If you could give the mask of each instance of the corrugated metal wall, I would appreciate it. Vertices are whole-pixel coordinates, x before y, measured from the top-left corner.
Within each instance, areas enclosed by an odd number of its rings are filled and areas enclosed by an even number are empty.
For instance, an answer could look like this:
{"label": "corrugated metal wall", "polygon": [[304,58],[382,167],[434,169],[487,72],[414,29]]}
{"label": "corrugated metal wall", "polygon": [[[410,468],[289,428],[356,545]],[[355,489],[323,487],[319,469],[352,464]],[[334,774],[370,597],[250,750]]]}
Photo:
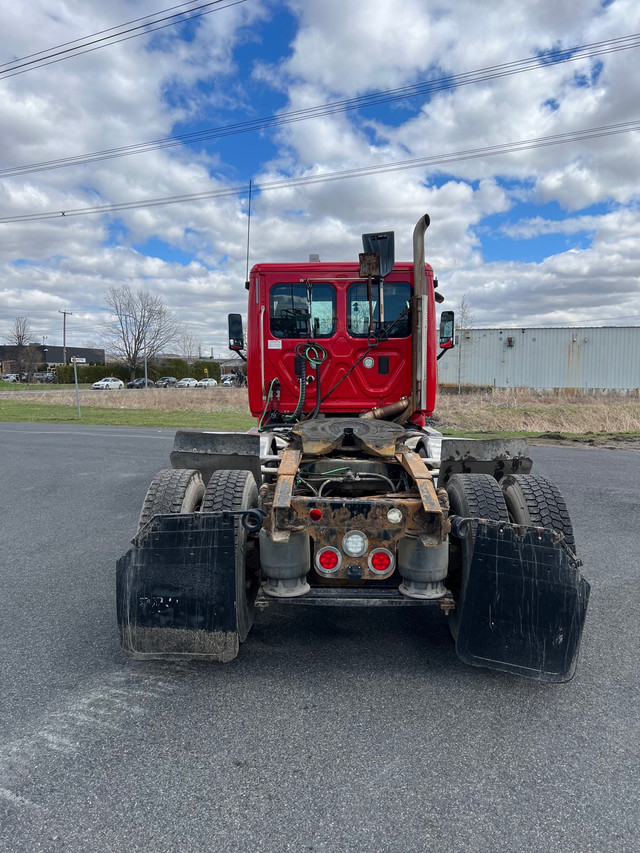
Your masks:
{"label": "corrugated metal wall", "polygon": [[438,363],[438,382],[447,385],[509,387],[627,390],[640,388],[640,327],[583,328],[469,329],[456,332],[456,348],[446,353]]}

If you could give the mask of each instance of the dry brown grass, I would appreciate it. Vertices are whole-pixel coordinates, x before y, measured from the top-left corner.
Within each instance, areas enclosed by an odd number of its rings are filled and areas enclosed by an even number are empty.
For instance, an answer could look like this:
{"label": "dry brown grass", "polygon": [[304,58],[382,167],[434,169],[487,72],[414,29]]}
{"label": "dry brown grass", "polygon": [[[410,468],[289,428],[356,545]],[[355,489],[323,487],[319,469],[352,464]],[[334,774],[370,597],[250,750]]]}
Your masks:
{"label": "dry brown grass", "polygon": [[[582,434],[591,433],[640,433],[640,402],[637,397],[572,395],[568,396],[542,396],[525,392],[510,391],[482,393],[439,393],[434,418],[438,427],[476,432],[510,432]],[[155,411],[216,412],[245,416],[249,415],[246,389],[218,388],[211,389],[156,389],[129,391],[88,391],[81,394],[81,407],[147,410]],[[43,404],[75,405],[75,391],[45,390],[26,394],[11,392],[11,399]]]}
{"label": "dry brown grass", "polygon": [[[80,396],[81,407],[90,407],[161,411],[180,411],[205,412],[218,411],[246,415],[248,412],[247,389],[218,387],[209,389],[202,388],[129,390],[113,391],[83,391]],[[11,399],[35,403],[57,405],[75,405],[76,395],[74,390],[56,391],[52,389],[29,393],[11,392]]]}
{"label": "dry brown grass", "polygon": [[546,432],[556,432],[578,434],[593,433],[640,432],[640,403],[637,397],[576,395],[564,396],[551,395],[543,396],[525,392],[502,392],[462,394],[440,394],[436,405],[436,417],[438,422],[451,428],[473,431]]}

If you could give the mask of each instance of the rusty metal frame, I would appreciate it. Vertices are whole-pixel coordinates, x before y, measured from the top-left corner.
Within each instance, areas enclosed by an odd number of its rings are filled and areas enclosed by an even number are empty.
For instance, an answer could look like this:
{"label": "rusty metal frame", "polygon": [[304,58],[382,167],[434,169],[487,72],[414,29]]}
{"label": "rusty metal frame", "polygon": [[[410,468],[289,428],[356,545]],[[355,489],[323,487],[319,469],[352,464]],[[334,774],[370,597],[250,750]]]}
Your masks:
{"label": "rusty metal frame", "polygon": [[[320,497],[294,495],[296,475],[303,457],[302,450],[288,448],[283,452],[275,485],[263,487],[263,505],[269,515],[264,524],[273,542],[287,542],[292,531],[305,531],[314,541],[317,547],[333,546],[342,552],[342,540],[345,533],[354,529],[361,530],[368,539],[369,547],[366,554],[360,557],[345,559],[333,579],[343,582],[349,578],[348,571],[359,573],[362,580],[380,579],[368,566],[368,555],[374,548],[385,547],[395,554],[399,540],[406,536],[418,537],[426,547],[439,545],[446,540],[450,527],[446,514],[447,506],[442,503],[431,474],[419,454],[403,448],[388,460],[401,464],[416,486],[406,492],[367,496]],[[396,525],[388,521],[388,511],[393,508],[401,509],[403,520]],[[320,519],[312,520],[310,514],[311,509],[320,510]]]}

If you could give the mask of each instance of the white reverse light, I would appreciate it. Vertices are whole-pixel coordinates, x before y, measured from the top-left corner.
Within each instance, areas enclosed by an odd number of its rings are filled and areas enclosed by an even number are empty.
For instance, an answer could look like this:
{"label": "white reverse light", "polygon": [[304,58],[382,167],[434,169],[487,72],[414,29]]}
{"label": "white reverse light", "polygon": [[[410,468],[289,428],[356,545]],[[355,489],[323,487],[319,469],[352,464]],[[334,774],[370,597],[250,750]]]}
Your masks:
{"label": "white reverse light", "polygon": [[359,557],[366,553],[368,546],[368,541],[365,535],[361,531],[353,530],[355,531],[350,531],[344,536],[342,544],[343,551],[349,556],[354,557]]}

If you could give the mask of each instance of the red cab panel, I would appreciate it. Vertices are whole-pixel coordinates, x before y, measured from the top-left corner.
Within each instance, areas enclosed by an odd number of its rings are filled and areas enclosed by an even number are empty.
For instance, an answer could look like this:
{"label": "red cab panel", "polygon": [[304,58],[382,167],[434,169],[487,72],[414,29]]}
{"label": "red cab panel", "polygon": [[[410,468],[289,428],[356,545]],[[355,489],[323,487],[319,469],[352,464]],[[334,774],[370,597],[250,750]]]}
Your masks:
{"label": "red cab panel", "polygon": [[[317,406],[319,381],[320,411],[329,415],[348,414],[354,415],[393,403],[411,395],[413,266],[408,263],[397,263],[381,285],[360,278],[358,264],[310,264],[259,264],[252,269],[250,279],[247,342],[249,404],[253,415],[259,418],[270,403],[270,395],[278,394],[277,406],[281,413],[310,412]],[[427,365],[433,361],[433,375],[427,374],[435,398],[435,331],[432,269],[427,265],[428,326]],[[302,392],[300,380],[303,370],[305,375]]]}

